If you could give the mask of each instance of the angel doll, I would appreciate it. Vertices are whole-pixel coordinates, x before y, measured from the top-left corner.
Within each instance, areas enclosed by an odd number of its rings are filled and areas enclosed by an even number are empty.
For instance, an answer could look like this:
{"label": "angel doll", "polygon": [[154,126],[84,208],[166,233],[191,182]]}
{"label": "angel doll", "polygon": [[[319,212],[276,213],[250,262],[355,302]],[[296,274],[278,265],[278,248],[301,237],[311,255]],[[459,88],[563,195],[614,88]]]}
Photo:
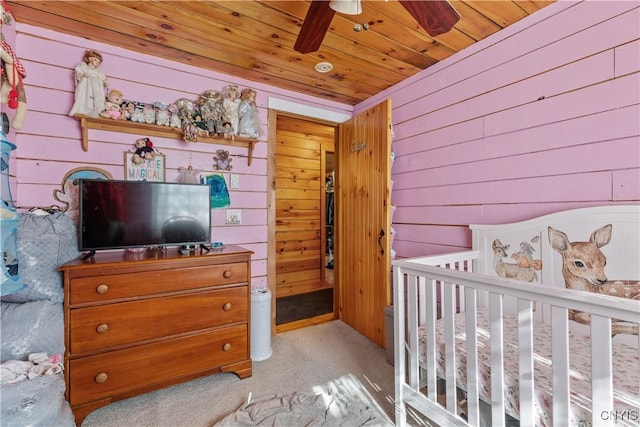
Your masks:
{"label": "angel doll", "polygon": [[255,100],[256,98],[256,90],[247,88],[242,90],[240,97],[241,101],[239,105],[239,118],[238,135],[240,136],[252,138],[258,138],[262,133],[261,124],[257,105]]}
{"label": "angel doll", "polygon": [[109,85],[106,76],[100,67],[102,60],[102,55],[94,50],[87,50],[84,55],[83,62],[75,67],[75,101],[69,115],[85,115],[93,117],[98,117],[105,108],[105,103],[106,99],[105,92],[105,88]]}

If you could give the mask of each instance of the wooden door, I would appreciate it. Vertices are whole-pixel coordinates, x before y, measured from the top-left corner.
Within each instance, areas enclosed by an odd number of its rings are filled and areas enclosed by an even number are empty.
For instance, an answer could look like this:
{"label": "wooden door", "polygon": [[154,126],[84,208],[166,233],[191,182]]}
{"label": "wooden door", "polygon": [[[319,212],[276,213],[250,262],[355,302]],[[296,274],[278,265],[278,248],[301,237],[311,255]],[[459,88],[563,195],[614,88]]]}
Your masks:
{"label": "wooden door", "polygon": [[391,101],[387,100],[340,125],[338,143],[336,149],[337,175],[336,180],[336,217],[335,270],[336,280],[340,283],[338,301],[340,319],[379,345],[385,347],[385,322],[383,308],[390,304],[390,251],[391,247],[390,232],[391,207],[390,200],[391,160]]}

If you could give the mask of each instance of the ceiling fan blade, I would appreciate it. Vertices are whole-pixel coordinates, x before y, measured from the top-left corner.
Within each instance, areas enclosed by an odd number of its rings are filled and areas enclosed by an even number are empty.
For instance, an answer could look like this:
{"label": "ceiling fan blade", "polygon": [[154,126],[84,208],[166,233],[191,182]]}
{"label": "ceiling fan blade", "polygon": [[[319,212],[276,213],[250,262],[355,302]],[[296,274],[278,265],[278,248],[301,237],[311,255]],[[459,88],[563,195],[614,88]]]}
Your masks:
{"label": "ceiling fan blade", "polygon": [[426,31],[431,36],[435,36],[443,34],[451,30],[460,18],[459,14],[447,0],[432,0],[422,1],[398,0],[402,5]]}
{"label": "ceiling fan blade", "polygon": [[311,3],[295,43],[294,50],[304,54],[316,51],[320,48],[325,35],[328,30],[335,12],[334,10],[329,7],[329,1],[321,0],[314,0]]}

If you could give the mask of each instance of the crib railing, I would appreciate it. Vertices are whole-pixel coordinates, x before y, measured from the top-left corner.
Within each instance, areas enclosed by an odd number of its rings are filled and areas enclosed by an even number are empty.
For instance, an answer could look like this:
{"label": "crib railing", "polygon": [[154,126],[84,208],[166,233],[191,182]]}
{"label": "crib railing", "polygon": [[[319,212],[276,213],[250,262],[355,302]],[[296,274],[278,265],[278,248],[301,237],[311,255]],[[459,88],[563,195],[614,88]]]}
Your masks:
{"label": "crib railing", "polygon": [[[447,255],[397,260],[393,261],[394,299],[394,328],[396,424],[402,426],[406,424],[407,405],[415,409],[439,425],[469,425],[476,426],[480,424],[480,395],[478,387],[478,345],[476,332],[478,300],[480,294],[487,296],[490,319],[491,417],[493,426],[505,426],[503,327],[504,299],[517,304],[519,348],[519,410],[521,426],[535,425],[534,395],[534,363],[533,340],[534,303],[550,306],[552,324],[553,414],[554,425],[570,425],[569,310],[576,310],[592,314],[590,323],[592,368],[591,375],[593,383],[591,396],[593,425],[613,425],[615,418],[600,416],[613,410],[613,400],[611,319],[640,324],[640,301],[626,299],[535,284],[524,285],[516,281],[480,274],[471,274],[474,260],[479,256],[477,250]],[[466,419],[461,416],[458,406],[454,315],[463,310],[466,316]],[[438,403],[436,320],[440,316],[444,323],[445,370],[445,405]],[[426,361],[420,364],[418,325],[426,327]]]}

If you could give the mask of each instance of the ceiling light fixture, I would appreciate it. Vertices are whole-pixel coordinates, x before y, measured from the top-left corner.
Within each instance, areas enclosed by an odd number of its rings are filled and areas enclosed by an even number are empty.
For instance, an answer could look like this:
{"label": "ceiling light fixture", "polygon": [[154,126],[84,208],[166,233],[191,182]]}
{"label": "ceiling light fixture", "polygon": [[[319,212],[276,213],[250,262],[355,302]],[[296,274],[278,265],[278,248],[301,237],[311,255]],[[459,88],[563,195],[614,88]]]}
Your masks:
{"label": "ceiling light fixture", "polygon": [[326,73],[330,72],[333,68],[333,65],[329,62],[320,62],[315,65],[315,70],[318,72],[322,73]]}
{"label": "ceiling light fixture", "polygon": [[337,12],[350,15],[358,15],[362,13],[362,9],[361,0],[331,0],[329,4],[330,8]]}

